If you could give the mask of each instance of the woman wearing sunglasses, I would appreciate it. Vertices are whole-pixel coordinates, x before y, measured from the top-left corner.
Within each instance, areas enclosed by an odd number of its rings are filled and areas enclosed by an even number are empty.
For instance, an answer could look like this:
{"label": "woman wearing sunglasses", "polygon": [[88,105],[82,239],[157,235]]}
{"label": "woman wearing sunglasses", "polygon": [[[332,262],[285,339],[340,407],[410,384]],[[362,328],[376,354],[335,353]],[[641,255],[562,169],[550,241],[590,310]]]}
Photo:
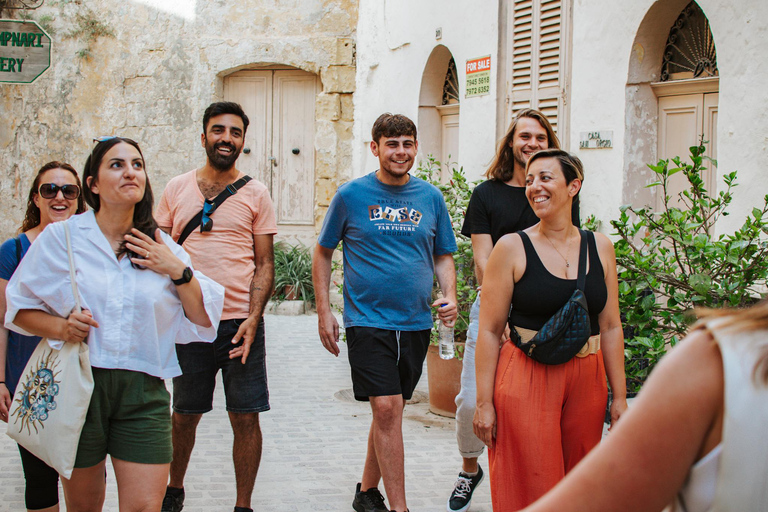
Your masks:
{"label": "woman wearing sunglasses", "polygon": [[[4,242],[0,248],[0,312],[5,316],[5,288],[32,243],[45,228],[53,222],[65,220],[75,214],[85,212],[85,207],[80,191],[80,181],[74,168],[66,163],[55,161],[46,164],[40,168],[29,191],[26,214],[18,235]],[[7,422],[13,394],[21,373],[41,338],[34,336],[25,336],[14,332],[10,332],[0,325],[0,382],[0,408],[0,420]],[[27,510],[33,511],[58,511],[58,473],[25,449],[19,446],[26,483],[25,497]]]}
{"label": "woman wearing sunglasses", "polygon": [[172,457],[170,399],[163,380],[181,374],[175,352],[175,343],[214,339],[223,304],[223,287],[193,269],[188,254],[158,229],[152,215],[153,197],[139,144],[122,136],[99,139],[85,165],[83,176],[83,196],[93,210],[69,220],[78,289],[83,309],[81,313],[71,312],[75,303],[71,288],[64,224],[56,224],[44,232],[8,285],[6,325],[15,329],[69,343],[88,342],[94,381],[94,389],[77,450],[75,466],[70,479],[61,478],[68,512],[101,510],[104,501],[106,456],[110,454],[117,482],[120,510],[160,510]]}

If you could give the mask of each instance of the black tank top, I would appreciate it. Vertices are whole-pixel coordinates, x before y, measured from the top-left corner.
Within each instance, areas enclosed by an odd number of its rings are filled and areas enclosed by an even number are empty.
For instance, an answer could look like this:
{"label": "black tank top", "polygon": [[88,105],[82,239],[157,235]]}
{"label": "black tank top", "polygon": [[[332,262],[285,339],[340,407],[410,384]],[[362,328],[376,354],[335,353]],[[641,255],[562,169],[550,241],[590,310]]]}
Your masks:
{"label": "black tank top", "polygon": [[[509,318],[510,325],[538,331],[568,300],[576,289],[577,280],[563,279],[551,274],[542,263],[528,235],[522,231],[518,231],[524,246],[526,258],[526,269],[523,275],[514,286],[512,301],[512,307]],[[592,336],[599,333],[598,317],[607,302],[607,290],[603,271],[593,232],[584,231],[587,236],[589,269],[587,274],[584,292],[588,302]]]}

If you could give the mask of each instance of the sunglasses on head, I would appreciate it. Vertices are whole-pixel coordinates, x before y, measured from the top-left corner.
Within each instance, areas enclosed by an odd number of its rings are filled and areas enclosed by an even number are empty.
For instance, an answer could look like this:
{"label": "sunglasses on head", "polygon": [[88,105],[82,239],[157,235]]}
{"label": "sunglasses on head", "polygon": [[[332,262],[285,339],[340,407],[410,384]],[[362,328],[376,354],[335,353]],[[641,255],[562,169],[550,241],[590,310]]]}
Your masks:
{"label": "sunglasses on head", "polygon": [[209,216],[212,212],[214,208],[214,204],[209,200],[205,200],[204,204],[203,213],[200,226],[201,232],[208,232],[212,230],[213,222],[212,218]]}
{"label": "sunglasses on head", "polygon": [[118,136],[98,136],[100,137],[93,138],[93,142],[98,143],[107,141],[118,138]]}
{"label": "sunglasses on head", "polygon": [[53,183],[45,183],[40,185],[39,190],[40,196],[46,199],[52,199],[56,197],[59,190],[61,190],[63,197],[68,200],[73,200],[78,198],[80,193],[80,188],[76,185],[72,184],[68,184],[60,186]]}

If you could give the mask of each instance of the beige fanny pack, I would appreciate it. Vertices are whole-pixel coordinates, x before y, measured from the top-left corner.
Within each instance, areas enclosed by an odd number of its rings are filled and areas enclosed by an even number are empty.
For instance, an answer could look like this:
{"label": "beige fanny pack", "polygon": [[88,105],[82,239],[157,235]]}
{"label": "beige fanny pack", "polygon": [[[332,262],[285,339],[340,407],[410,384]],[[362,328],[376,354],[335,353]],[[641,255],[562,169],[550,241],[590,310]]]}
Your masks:
{"label": "beige fanny pack", "polygon": [[[601,349],[600,334],[590,336],[588,340],[581,349],[575,356],[581,358],[586,357],[591,354],[595,354]],[[522,339],[522,343],[527,343],[539,332],[537,331],[515,326],[515,329]]]}

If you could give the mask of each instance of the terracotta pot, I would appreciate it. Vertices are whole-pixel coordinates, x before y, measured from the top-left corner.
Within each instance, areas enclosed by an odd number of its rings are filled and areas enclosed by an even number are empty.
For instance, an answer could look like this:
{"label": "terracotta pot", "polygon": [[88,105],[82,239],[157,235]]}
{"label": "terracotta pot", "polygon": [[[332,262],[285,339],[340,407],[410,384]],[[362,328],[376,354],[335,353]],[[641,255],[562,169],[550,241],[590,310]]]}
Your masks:
{"label": "terracotta pot", "polygon": [[455,398],[460,390],[460,381],[462,369],[462,361],[455,358],[448,360],[441,359],[439,355],[439,346],[429,345],[427,357],[427,363],[429,398],[429,411],[435,414],[448,417],[455,418],[456,409]]}
{"label": "terracotta pot", "polygon": [[285,301],[286,300],[297,300],[298,296],[297,291],[294,285],[285,285],[284,290]]}

